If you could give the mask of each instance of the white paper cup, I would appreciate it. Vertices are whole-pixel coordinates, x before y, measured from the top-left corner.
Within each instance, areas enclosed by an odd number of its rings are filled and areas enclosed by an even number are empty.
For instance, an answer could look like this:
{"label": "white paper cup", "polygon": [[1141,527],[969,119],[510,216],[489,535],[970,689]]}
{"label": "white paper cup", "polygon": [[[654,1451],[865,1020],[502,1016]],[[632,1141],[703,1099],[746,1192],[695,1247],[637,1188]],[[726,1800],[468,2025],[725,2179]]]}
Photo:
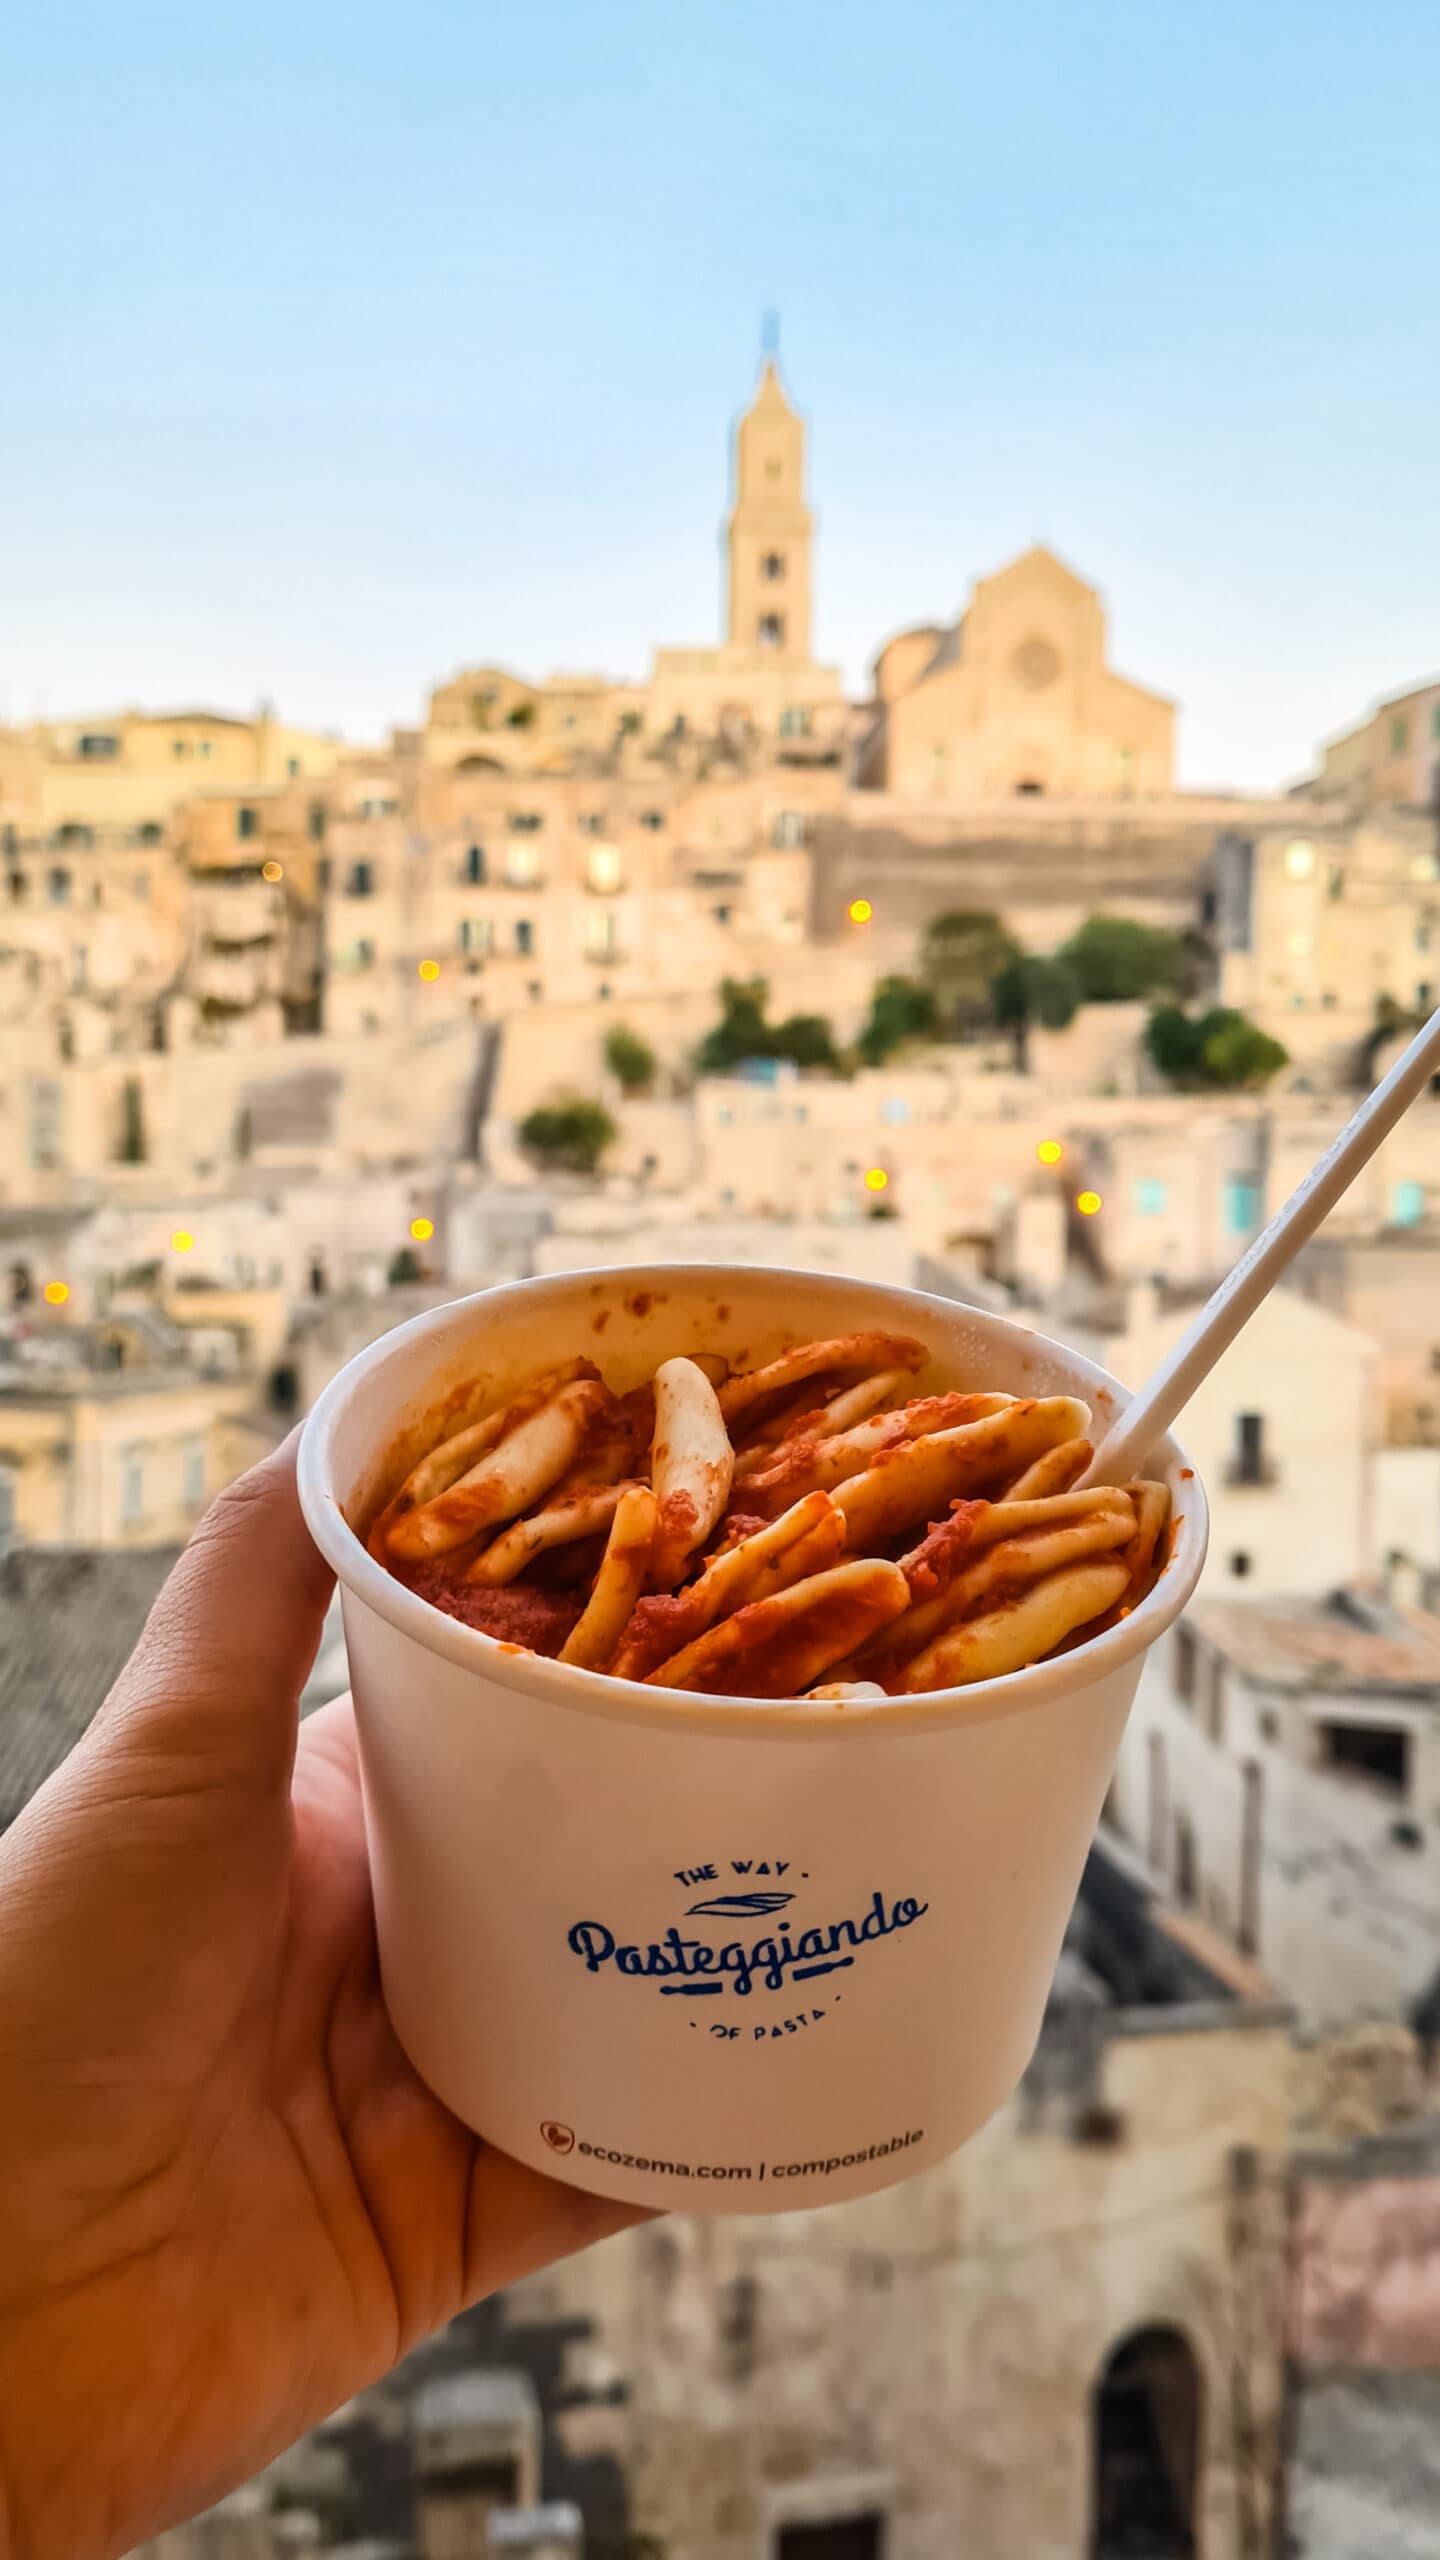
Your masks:
{"label": "white paper cup", "polygon": [[1127,1393],[1080,1356],[1003,1320],[908,1291],[780,1270],[668,1267],[559,1276],[496,1289],[415,1318],[352,1360],[315,1405],[302,1442],[299,1479],[308,1525],[339,1578],[360,1746],[384,1988],[397,2033],[419,2072],[459,2117],[504,2151],[575,2184],[640,2204],[722,2214],[812,2207],[872,2192],[946,2156],[997,2111],[1025,2070],[1145,1652],[1190,1598],[1203,1560],[1208,1515],[1201,1487],[1170,1440],[1158,1456],[1179,1520],[1169,1560],[1153,1592],[1117,1627],[1062,1657],[988,1683],[871,1705],[769,1704],[658,1691],[506,1648],[429,1607],[372,1561],[356,1533],[429,1441],[436,1404],[481,1379],[496,1398],[556,1358],[586,1351],[623,1392],[676,1352],[712,1347],[751,1364],[796,1341],[875,1325],[920,1336],[934,1354],[917,1386],[1082,1394],[1103,1429]]}

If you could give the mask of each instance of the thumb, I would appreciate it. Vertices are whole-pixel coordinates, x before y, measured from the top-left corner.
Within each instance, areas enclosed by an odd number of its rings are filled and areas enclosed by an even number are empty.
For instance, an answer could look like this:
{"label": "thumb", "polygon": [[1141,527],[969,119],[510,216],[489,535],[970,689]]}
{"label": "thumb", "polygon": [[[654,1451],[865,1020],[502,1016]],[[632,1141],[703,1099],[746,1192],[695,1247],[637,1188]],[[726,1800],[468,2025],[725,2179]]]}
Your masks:
{"label": "thumb", "polygon": [[316,1655],[333,1577],[310,1541],[296,1490],[296,1431],[279,1449],[230,1485],[213,1501],[158,1596],[136,1649],[102,1714],[105,1740],[169,1764],[171,1784],[231,1786],[283,1794],[289,1785],[295,1750],[299,1694]]}

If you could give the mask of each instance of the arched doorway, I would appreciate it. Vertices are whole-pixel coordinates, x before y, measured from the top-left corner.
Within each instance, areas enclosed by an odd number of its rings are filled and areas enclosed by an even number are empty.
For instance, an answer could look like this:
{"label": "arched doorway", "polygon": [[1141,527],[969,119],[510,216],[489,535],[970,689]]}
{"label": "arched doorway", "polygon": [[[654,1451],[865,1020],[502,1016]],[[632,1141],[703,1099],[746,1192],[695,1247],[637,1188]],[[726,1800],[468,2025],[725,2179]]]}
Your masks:
{"label": "arched doorway", "polygon": [[1173,2326],[1153,2325],[1133,2332],[1114,2348],[1096,2383],[1092,2406],[1092,2478],[1090,2560],[1196,2560],[1196,2518],[1202,2415],[1202,2384],[1195,2354],[1186,2336]]}

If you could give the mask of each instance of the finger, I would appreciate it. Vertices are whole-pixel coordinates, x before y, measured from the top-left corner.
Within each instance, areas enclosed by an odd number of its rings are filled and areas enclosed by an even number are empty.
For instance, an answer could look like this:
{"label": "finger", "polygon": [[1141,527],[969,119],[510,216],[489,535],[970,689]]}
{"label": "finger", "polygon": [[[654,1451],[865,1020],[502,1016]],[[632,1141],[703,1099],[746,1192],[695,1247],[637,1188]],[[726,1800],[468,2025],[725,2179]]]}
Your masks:
{"label": "finger", "polygon": [[466,2303],[471,2303],[616,2232],[656,2217],[647,2210],[588,2193],[532,2170],[503,2153],[482,2144],[477,2149],[470,2189],[464,2277]]}
{"label": "finger", "polygon": [[295,1474],[296,1433],[283,1446],[224,1490],[210,1506],[168,1579],[104,1713],[104,1730],[114,1741],[172,1759],[180,1783],[245,1786],[283,1792],[293,1765],[299,1695],[317,1652],[333,1578],[312,1544],[299,1505]]}

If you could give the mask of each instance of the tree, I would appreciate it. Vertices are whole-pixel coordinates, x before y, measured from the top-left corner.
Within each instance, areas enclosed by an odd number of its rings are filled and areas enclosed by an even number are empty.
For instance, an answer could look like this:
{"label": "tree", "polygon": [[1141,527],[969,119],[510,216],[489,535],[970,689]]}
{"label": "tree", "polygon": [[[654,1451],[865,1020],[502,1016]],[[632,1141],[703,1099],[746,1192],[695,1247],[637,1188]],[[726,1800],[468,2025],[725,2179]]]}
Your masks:
{"label": "tree", "polygon": [[934,1035],[936,1016],[934,995],[921,981],[902,975],[889,975],[878,981],[872,992],[869,1014],[856,1042],[859,1054],[867,1065],[879,1066],[907,1041]]}
{"label": "tree", "polygon": [[1106,1003],[1132,1000],[1181,988],[1184,958],[1180,936],[1172,932],[1153,928],[1128,918],[1093,915],[1082,924],[1057,955],[1074,973],[1084,1002]]}
{"label": "tree", "polygon": [[1017,1071],[1028,1072],[1029,1031],[1036,1023],[1046,1029],[1063,1030],[1071,1022],[1080,1002],[1079,982],[1069,963],[1062,958],[1016,953],[996,975],[991,991],[994,1019],[1011,1032]]}
{"label": "tree", "polygon": [[1177,1005],[1158,1007],[1149,1018],[1145,1035],[1147,1051],[1159,1071],[1174,1085],[1195,1090],[1230,1090],[1260,1087],[1289,1062],[1286,1048],[1233,1008],[1215,1007],[1200,1015],[1190,1015]]}
{"label": "tree", "polygon": [[927,925],[921,949],[921,974],[933,1000],[939,1025],[946,1037],[970,1035],[993,1019],[991,992],[995,980],[1010,961],[1019,955],[1019,946],[997,915],[987,911],[960,910],[943,913]]}
{"label": "tree", "polygon": [[824,1016],[809,1014],[792,1015],[776,1026],[767,1019],[769,988],[763,977],[749,980],[724,979],[720,987],[721,1019],[703,1038],[696,1055],[701,1073],[725,1074],[753,1059],[788,1058],[801,1067],[822,1068],[835,1073],[839,1065],[832,1026]]}
{"label": "tree", "polygon": [[147,1161],[148,1147],[144,1111],[143,1090],[138,1078],[130,1077],[125,1080],[122,1093],[122,1120],[119,1151],[119,1160],[130,1165]]}
{"label": "tree", "polygon": [[526,1151],[547,1168],[593,1175],[603,1154],[617,1135],[616,1123],[601,1103],[580,1097],[568,1097],[531,1111],[519,1125],[519,1140]]}
{"label": "tree", "polygon": [[817,1014],[798,1014],[786,1018],[771,1034],[772,1046],[770,1054],[792,1060],[798,1066],[836,1071],[839,1064],[832,1027],[827,1018]]}
{"label": "tree", "polygon": [[657,1069],[656,1053],[644,1038],[624,1023],[616,1023],[607,1032],[604,1043],[604,1057],[607,1066],[627,1095],[643,1092],[653,1084]]}

